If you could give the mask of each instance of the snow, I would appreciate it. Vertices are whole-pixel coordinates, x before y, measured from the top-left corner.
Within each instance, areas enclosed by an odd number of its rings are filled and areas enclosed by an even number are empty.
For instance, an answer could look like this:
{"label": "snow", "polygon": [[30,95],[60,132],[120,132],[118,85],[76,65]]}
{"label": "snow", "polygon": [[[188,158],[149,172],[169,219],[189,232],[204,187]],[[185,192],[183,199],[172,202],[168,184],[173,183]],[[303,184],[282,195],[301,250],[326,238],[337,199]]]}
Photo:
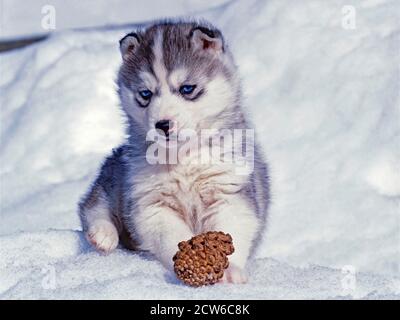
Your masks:
{"label": "snow", "polygon": [[[25,38],[33,36],[39,36],[65,30],[86,28],[101,27],[113,28],[122,25],[147,21],[151,19],[158,19],[167,16],[173,16],[190,15],[214,7],[221,6],[229,0],[213,0],[212,4],[199,0],[175,0],[170,5],[166,6],[164,0],[152,0],[151,3],[144,1],[120,0],[113,0],[112,5],[106,0],[71,0],[67,1],[61,0],[30,0],[28,6],[24,0],[2,0],[0,3],[1,19],[0,26],[0,40],[11,40],[17,38]],[[54,11],[55,15],[55,24],[54,29],[48,27],[49,15]]]}
{"label": "snow", "polygon": [[380,155],[376,160],[368,171],[367,180],[371,187],[375,189],[379,193],[384,196],[391,197],[397,197],[400,193],[400,164],[398,161],[400,152],[400,148],[393,153],[387,152]]}
{"label": "snow", "polygon": [[[348,289],[344,283],[345,275],[339,270],[314,265],[307,268],[294,267],[270,258],[259,259],[249,268],[252,275],[249,283],[245,285],[220,284],[208,287],[194,288],[182,285],[173,275],[166,272],[160,264],[150,256],[143,253],[138,254],[119,249],[107,256],[95,252],[86,245],[80,232],[66,231],[49,231],[38,233],[21,233],[0,239],[0,246],[3,258],[0,264],[0,277],[5,280],[0,283],[1,299],[28,299],[162,299],[296,299],[300,297],[318,299],[346,299],[354,297],[358,299],[400,299],[400,282],[396,284],[393,279],[375,275],[361,273],[356,276],[355,289]],[[15,259],[15,250],[20,251],[19,258]]]}
{"label": "snow", "polygon": [[[78,200],[93,179],[104,156],[124,139],[123,116],[119,110],[114,81],[120,59],[117,41],[131,28],[111,28],[56,32],[46,40],[23,49],[0,54],[0,131],[1,135],[0,154],[1,193],[0,222],[0,298],[288,298],[399,298],[400,276],[400,124],[399,71],[400,3],[396,1],[353,1],[356,12],[356,29],[342,28],[342,8],[349,1],[284,1],[280,0],[220,1],[208,10],[200,0],[185,6],[178,0],[174,0],[176,6],[146,5],[146,13],[136,12],[129,16],[123,5],[113,7],[115,14],[104,15],[104,3],[100,2],[96,18],[90,16],[84,24],[84,11],[59,30],[92,25],[141,22],[164,15],[191,14],[209,19],[222,29],[234,53],[242,75],[247,106],[253,118],[258,136],[270,163],[273,199],[265,238],[250,269],[250,283],[243,286],[220,285],[198,289],[186,288],[164,271],[157,261],[145,254],[137,254],[120,249],[106,257],[90,250],[83,238],[76,210]],[[344,290],[343,283],[345,266],[354,268],[357,281],[354,290]],[[24,34],[35,21],[33,17],[10,37]],[[18,16],[18,4],[11,13],[3,2],[4,17]],[[49,274],[54,275],[55,283],[46,283]],[[30,9],[34,10],[40,1],[34,1]]]}

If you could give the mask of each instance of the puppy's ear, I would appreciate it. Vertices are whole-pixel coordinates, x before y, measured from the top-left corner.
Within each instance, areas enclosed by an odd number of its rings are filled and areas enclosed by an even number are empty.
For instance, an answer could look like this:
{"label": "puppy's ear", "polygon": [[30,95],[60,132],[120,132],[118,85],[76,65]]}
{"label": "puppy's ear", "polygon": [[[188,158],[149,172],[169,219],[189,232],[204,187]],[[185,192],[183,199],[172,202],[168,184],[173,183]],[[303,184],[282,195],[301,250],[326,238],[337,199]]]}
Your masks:
{"label": "puppy's ear", "polygon": [[213,30],[208,28],[199,26],[192,29],[190,34],[192,46],[193,46],[194,50],[205,53],[210,53],[216,55],[222,53],[224,50],[224,43],[223,38],[221,32],[217,30]]}
{"label": "puppy's ear", "polygon": [[139,46],[140,42],[140,38],[137,33],[132,32],[126,35],[119,41],[120,47],[121,57],[122,55],[123,60],[127,60],[131,55],[135,53],[135,52]]}

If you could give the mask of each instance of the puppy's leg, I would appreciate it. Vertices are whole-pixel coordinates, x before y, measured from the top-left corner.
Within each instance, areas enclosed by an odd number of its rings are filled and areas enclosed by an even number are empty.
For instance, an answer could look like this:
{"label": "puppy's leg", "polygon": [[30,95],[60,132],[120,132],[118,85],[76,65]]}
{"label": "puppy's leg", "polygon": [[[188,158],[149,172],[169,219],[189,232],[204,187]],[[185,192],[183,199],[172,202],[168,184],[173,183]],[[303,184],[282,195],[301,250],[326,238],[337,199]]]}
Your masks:
{"label": "puppy's leg", "polygon": [[117,247],[119,239],[119,234],[116,226],[113,221],[108,200],[104,192],[100,186],[94,186],[87,196],[80,205],[80,214],[84,231],[87,239],[96,249],[102,252],[108,253]]}
{"label": "puppy's leg", "polygon": [[218,212],[215,217],[215,225],[213,226],[214,230],[221,231],[229,233],[232,237],[235,250],[232,255],[228,257],[229,261],[229,266],[224,275],[223,282],[236,283],[246,283],[248,278],[245,269],[247,261],[249,257],[253,241],[256,237],[258,226],[258,222],[254,212],[245,199],[238,195],[231,195],[227,201],[218,208]]}
{"label": "puppy's leg", "polygon": [[173,257],[178,250],[178,243],[191,238],[193,234],[189,227],[179,215],[177,212],[167,207],[148,207],[143,209],[140,215],[135,219],[136,229],[139,233],[140,243],[140,248],[149,251],[157,257],[157,258],[168,270],[173,271]]}

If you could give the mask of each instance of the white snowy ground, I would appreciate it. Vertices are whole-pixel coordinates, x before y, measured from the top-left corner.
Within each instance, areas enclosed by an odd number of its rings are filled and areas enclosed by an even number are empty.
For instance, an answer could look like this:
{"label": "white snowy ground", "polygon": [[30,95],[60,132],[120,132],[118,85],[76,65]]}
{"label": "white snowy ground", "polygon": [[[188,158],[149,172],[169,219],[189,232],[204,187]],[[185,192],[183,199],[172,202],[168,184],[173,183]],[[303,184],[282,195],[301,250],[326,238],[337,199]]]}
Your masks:
{"label": "white snowy ground", "polygon": [[399,283],[392,279],[367,273],[358,273],[353,288],[353,280],[347,278],[338,270],[314,265],[303,268],[294,267],[270,258],[259,258],[249,269],[251,275],[249,283],[242,285],[221,284],[200,288],[193,288],[183,285],[171,274],[166,273],[161,264],[145,254],[136,254],[123,250],[119,250],[107,256],[103,256],[88,248],[81,233],[70,231],[49,231],[41,233],[31,233],[17,234],[0,238],[0,246],[2,250],[2,259],[0,263],[0,299],[9,299],[31,298],[40,299],[194,299],[296,299],[301,298],[324,299],[400,299]]}
{"label": "white snowy ground", "polygon": [[[268,229],[255,261],[250,268],[250,283],[243,286],[221,285],[198,289],[189,288],[180,284],[149,256],[136,254],[120,249],[106,258],[88,248],[82,236],[76,210],[77,201],[92,180],[103,157],[124,139],[122,121],[113,81],[119,64],[118,39],[128,30],[90,31],[65,31],[57,33],[45,41],[20,50],[0,54],[0,117],[1,128],[0,161],[1,195],[0,222],[0,298],[212,298],[400,298],[400,123],[399,72],[400,4],[397,0],[351,1],[230,1],[208,10],[200,6],[201,1],[192,1],[193,9],[179,9],[182,3],[176,0],[177,13],[202,11],[198,15],[209,19],[222,29],[235,55],[243,77],[247,105],[270,164],[273,198]],[[356,30],[342,28],[343,5],[353,5],[356,10]],[[356,269],[354,290],[345,285],[350,278],[341,270],[346,265]],[[132,22],[153,18],[149,13],[140,20],[136,12]]]}

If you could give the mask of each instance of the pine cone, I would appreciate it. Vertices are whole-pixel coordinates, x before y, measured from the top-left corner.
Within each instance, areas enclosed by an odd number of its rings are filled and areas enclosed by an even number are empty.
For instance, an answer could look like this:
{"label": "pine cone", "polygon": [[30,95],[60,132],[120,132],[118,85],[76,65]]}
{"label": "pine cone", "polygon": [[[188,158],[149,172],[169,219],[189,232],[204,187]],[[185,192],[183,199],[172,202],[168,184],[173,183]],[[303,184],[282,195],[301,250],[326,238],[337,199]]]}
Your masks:
{"label": "pine cone", "polygon": [[222,232],[208,232],[196,236],[187,241],[183,241],[178,244],[179,250],[173,258],[174,264],[174,269],[177,276],[180,279],[186,284],[193,286],[199,286],[213,284],[220,280],[229,264],[227,256],[233,253],[234,249],[231,236]]}

